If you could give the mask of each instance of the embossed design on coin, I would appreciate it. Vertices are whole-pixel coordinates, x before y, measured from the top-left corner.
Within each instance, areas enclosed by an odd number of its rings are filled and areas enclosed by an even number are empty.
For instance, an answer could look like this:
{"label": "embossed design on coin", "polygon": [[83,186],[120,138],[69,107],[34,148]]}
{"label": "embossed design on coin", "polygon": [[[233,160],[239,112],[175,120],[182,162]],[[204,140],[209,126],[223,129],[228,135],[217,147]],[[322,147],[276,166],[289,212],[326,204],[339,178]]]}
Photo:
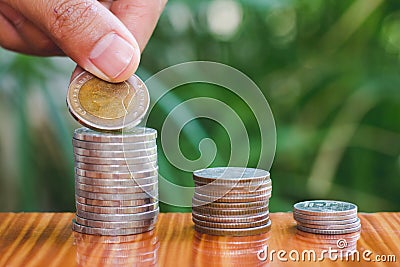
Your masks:
{"label": "embossed design on coin", "polygon": [[85,71],[75,78],[70,84],[67,96],[67,104],[71,114],[82,124],[90,128],[101,130],[120,130],[124,128],[130,128],[139,124],[146,113],[149,105],[149,93],[143,81],[135,75],[131,76],[128,80],[121,83],[111,83],[104,81]]}

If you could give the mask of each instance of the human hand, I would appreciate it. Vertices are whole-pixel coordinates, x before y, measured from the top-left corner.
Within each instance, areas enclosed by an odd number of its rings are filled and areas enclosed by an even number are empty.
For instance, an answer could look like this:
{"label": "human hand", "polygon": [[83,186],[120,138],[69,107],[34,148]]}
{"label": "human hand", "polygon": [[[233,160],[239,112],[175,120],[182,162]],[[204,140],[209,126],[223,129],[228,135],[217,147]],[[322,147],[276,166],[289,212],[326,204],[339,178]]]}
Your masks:
{"label": "human hand", "polygon": [[13,51],[40,56],[67,55],[84,69],[105,80],[119,82],[128,79],[137,69],[140,59],[140,55],[151,35],[167,0],[104,0],[100,1],[92,0],[0,0],[0,46]]}

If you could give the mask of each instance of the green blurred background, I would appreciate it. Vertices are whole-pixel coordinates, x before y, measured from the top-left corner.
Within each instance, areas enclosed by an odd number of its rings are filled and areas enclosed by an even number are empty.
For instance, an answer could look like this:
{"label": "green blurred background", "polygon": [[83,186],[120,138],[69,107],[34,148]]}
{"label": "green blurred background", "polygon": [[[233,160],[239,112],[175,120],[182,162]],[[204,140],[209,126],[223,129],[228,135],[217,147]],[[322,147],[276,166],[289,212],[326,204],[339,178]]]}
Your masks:
{"label": "green blurred background", "polygon": [[[310,1],[245,0],[187,1],[170,0],[154,34],[142,56],[142,62],[138,73],[144,80],[158,71],[175,64],[195,60],[208,60],[228,64],[247,74],[262,90],[274,113],[277,129],[277,150],[271,173],[274,188],[270,206],[270,211],[289,211],[295,201],[313,198],[321,198],[347,200],[358,204],[361,211],[392,211],[400,208],[400,2],[375,0],[341,1],[314,0]],[[65,102],[66,92],[74,65],[68,58],[36,58],[17,54],[0,49],[0,211],[74,211],[74,197],[73,156],[71,140],[73,129],[79,126],[69,115]],[[244,120],[249,131],[256,127],[249,110],[240,100],[211,85],[198,84],[182,86],[173,92],[175,101],[161,101],[150,118],[149,125],[159,130],[164,118],[173,107],[189,97],[206,96],[227,101]],[[183,154],[192,160],[199,156],[196,142],[205,133],[218,144],[224,143],[227,135],[221,127],[210,121],[203,119],[189,125],[191,135],[180,137]],[[191,174],[175,170],[160,151],[160,171],[168,173],[172,181],[183,185],[191,185]],[[218,156],[211,166],[224,165],[230,147],[218,146]],[[162,211],[189,210],[162,205]],[[249,166],[254,166],[258,160],[257,153],[251,155]],[[252,147],[257,146],[258,140],[250,139]]]}

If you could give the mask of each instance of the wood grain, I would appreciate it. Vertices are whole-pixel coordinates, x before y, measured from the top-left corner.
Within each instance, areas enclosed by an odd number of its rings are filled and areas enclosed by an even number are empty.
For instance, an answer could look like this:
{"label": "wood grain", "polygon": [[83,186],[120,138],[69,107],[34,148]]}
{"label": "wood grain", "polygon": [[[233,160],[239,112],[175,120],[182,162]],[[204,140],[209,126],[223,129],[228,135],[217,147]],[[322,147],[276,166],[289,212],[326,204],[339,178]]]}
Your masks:
{"label": "wood grain", "polygon": [[[125,237],[102,237],[78,234],[71,231],[71,221],[75,214],[71,213],[0,213],[0,266],[187,266],[347,266],[400,266],[400,213],[389,213],[359,214],[362,225],[361,234],[352,234],[333,237],[329,236],[306,234],[297,231],[291,213],[275,213],[270,215],[272,222],[272,228],[270,232],[263,235],[248,237],[218,237],[199,234],[194,231],[191,219],[191,214],[176,213],[160,214],[156,230],[145,234]],[[275,252],[272,259],[268,257],[264,262],[257,258],[258,251],[274,251],[284,250],[288,253],[294,251],[301,253],[305,250],[313,250],[317,253],[330,248],[337,249],[336,241],[340,238],[344,239],[348,246],[341,251],[357,250],[361,254],[369,250],[373,254],[368,257],[372,260],[378,255],[396,255],[395,263],[367,262],[360,257],[360,262],[345,261],[344,259],[334,261],[326,257],[318,262],[292,262],[286,253],[287,262],[280,261]],[[265,254],[258,255],[265,258]],[[292,256],[297,255],[293,252]]]}

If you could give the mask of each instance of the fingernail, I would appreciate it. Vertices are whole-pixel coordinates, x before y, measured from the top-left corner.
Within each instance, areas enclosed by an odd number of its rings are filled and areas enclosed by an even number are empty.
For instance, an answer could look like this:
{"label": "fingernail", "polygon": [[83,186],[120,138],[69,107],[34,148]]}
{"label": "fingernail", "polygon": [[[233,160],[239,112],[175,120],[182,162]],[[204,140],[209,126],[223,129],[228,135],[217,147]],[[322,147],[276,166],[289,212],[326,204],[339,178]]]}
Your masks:
{"label": "fingernail", "polygon": [[103,73],[111,79],[116,78],[120,74],[127,68],[131,61],[134,54],[134,48],[125,40],[116,33],[110,33],[100,39],[91,52],[89,58],[92,63]]}

